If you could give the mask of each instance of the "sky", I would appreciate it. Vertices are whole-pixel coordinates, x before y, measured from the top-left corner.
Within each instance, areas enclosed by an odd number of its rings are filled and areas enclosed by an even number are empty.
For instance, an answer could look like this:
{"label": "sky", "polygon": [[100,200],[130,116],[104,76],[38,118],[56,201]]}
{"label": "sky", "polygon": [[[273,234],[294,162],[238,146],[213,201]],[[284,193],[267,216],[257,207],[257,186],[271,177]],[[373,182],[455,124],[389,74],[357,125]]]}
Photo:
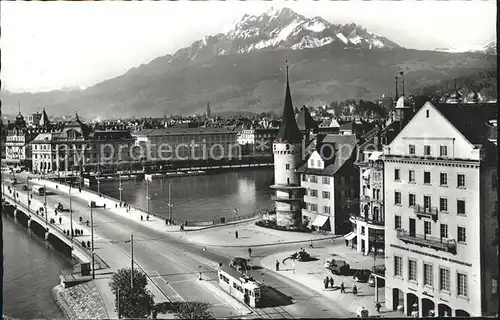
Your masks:
{"label": "sky", "polygon": [[354,22],[407,48],[426,49],[481,46],[496,39],[496,1],[307,1],[230,1],[182,2],[115,2],[111,1],[87,2],[2,2],[0,6],[2,34],[0,40],[2,68],[1,72],[2,88],[14,92],[36,92],[64,88],[80,87],[84,88],[125,73],[130,69],[149,62],[159,56],[171,54],[204,36],[228,31],[245,14],[260,14],[272,8],[288,7],[307,17],[321,16],[333,23],[347,23]]}

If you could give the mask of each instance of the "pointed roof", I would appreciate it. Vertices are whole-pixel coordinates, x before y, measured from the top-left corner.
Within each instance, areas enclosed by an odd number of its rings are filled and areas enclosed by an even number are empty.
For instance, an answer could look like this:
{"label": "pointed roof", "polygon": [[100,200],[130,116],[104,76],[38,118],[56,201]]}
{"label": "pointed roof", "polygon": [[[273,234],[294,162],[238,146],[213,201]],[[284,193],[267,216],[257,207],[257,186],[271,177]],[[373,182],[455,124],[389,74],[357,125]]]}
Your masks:
{"label": "pointed roof", "polygon": [[318,124],[317,123],[312,117],[309,112],[307,107],[303,106],[300,110],[296,117],[297,123],[297,125],[300,131],[315,130],[319,129],[318,128]]}
{"label": "pointed roof", "polygon": [[288,67],[287,65],[286,78],[286,85],[285,100],[282,119],[284,119],[279,129],[279,131],[274,141],[280,143],[300,143],[302,140],[302,136],[297,125],[294,114],[294,110],[290,91],[288,71]]}
{"label": "pointed roof", "polygon": [[411,105],[408,99],[404,96],[400,96],[396,103],[395,109],[406,109],[411,108]]}
{"label": "pointed roof", "polygon": [[42,116],[40,122],[40,126],[46,128],[50,125],[50,122],[45,110],[45,108],[44,107],[42,114]]}

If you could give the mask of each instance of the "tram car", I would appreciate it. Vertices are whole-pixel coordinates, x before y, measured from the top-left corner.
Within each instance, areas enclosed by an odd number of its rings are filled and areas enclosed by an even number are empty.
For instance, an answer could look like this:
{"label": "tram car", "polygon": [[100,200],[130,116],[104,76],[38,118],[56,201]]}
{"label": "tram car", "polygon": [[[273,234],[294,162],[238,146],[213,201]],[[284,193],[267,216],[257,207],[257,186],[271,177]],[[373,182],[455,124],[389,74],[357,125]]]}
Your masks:
{"label": "tram car", "polygon": [[262,304],[261,292],[262,294],[263,285],[252,278],[252,277],[244,275],[238,271],[228,266],[223,265],[219,269],[218,275],[219,277],[219,285],[232,296],[248,305],[252,307],[258,307]]}

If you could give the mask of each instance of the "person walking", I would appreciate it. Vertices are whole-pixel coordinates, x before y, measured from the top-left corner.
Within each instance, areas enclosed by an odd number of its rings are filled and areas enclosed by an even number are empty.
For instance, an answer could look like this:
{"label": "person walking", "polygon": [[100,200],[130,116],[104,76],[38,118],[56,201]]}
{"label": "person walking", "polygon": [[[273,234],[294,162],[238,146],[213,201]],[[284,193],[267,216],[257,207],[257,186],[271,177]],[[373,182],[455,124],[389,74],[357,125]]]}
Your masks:
{"label": "person walking", "polygon": [[248,249],[249,258],[250,257],[252,256],[252,250],[250,246]]}
{"label": "person walking", "polygon": [[348,247],[349,242],[346,238],[345,243],[346,247]]}
{"label": "person walking", "polygon": [[279,266],[280,264],[278,260],[276,260],[276,271],[279,271]]}
{"label": "person walking", "polygon": [[235,238],[238,239],[239,233],[238,235],[238,231],[235,231]]}
{"label": "person walking", "polygon": [[354,284],[352,291],[353,295],[356,296],[357,296],[358,292],[357,286],[355,285]]}
{"label": "person walking", "polygon": [[341,287],[341,293],[343,293],[344,295],[345,291],[345,286],[343,280],[341,283],[340,289]]}
{"label": "person walking", "polygon": [[140,216],[141,221],[143,221],[144,217],[143,219],[143,215]]}
{"label": "person walking", "polygon": [[312,240],[310,240],[310,243],[309,247],[312,248],[313,248],[313,244]]}
{"label": "person walking", "polygon": [[326,290],[328,288],[329,280],[328,276],[326,277],[325,278],[323,282],[324,282],[324,289]]}
{"label": "person walking", "polygon": [[91,246],[91,245],[90,241],[87,241],[87,247],[90,248]]}
{"label": "person walking", "polygon": [[333,276],[331,277],[330,278],[329,283],[330,281],[330,286],[333,290],[334,283],[334,280]]}
{"label": "person walking", "polygon": [[377,301],[375,305],[376,309],[376,311],[380,314],[381,305],[380,302]]}
{"label": "person walking", "polygon": [[59,217],[59,223],[62,224],[62,217]]}

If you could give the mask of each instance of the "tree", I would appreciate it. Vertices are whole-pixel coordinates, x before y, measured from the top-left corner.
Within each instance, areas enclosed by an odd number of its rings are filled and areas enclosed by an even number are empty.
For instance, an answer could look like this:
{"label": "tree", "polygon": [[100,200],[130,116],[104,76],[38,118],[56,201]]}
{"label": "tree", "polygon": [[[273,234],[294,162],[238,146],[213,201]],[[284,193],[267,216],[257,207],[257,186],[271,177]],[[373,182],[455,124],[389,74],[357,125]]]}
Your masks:
{"label": "tree", "polygon": [[136,269],[133,272],[133,287],[131,290],[131,284],[130,280],[131,270],[130,268],[118,269],[113,275],[109,283],[109,285],[115,297],[119,297],[119,301],[115,298],[115,307],[117,312],[119,311],[121,316],[128,318],[145,318],[149,316],[154,306],[154,295],[148,290],[146,288],[148,281],[146,275],[142,272]]}
{"label": "tree", "polygon": [[209,309],[210,305],[206,302],[194,301],[189,302],[185,302],[179,303],[174,306],[174,312],[179,318],[184,319],[216,319],[212,315]]}

